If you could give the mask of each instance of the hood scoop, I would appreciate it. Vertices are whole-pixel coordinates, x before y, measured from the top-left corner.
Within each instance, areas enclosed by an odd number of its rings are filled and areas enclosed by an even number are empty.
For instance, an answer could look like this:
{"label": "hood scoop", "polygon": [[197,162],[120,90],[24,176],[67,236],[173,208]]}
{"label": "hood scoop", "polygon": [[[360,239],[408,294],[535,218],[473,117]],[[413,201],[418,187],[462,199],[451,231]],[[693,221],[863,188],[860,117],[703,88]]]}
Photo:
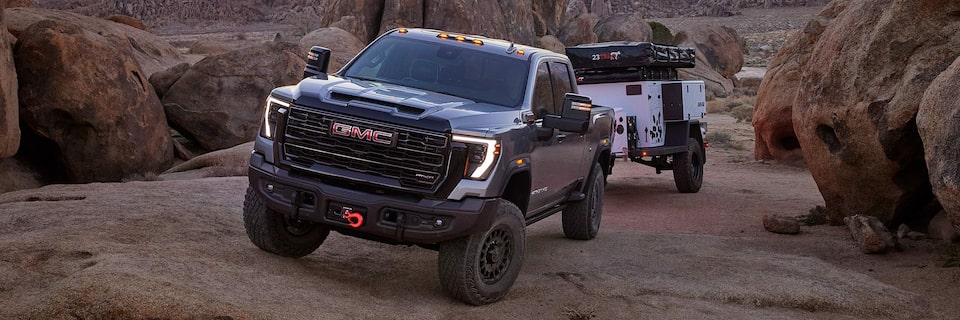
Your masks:
{"label": "hood scoop", "polygon": [[361,88],[337,87],[330,89],[330,99],[344,104],[349,107],[357,107],[387,112],[393,115],[415,119],[421,119],[446,108],[458,107],[473,102],[462,98],[404,87],[388,87],[374,86]]}

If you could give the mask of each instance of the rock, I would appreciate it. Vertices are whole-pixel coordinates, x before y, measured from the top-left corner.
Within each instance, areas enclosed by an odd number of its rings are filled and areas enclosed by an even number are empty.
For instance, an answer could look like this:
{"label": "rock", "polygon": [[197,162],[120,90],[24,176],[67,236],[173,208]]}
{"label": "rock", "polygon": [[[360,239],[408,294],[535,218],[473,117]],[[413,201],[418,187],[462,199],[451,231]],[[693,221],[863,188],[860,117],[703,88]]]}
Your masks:
{"label": "rock", "polygon": [[[867,212],[886,223],[906,223],[912,225],[926,223],[938,211],[924,157],[924,148],[940,148],[948,145],[929,145],[922,140],[918,128],[917,116],[924,93],[934,80],[960,56],[960,26],[952,12],[960,12],[960,2],[851,0],[832,2],[824,11],[841,10],[818,38],[807,62],[800,69],[802,73],[793,107],[793,122],[807,164],[824,198],[829,216],[835,218],[859,212]],[[935,162],[957,163],[955,157],[928,159]],[[957,133],[945,133],[939,136],[946,137]],[[954,164],[952,176],[957,177]]]}
{"label": "rock", "polygon": [[537,17],[542,20],[546,29],[546,34],[551,35],[557,34],[562,26],[569,19],[566,13],[567,9],[567,4],[565,1],[545,0],[532,0],[532,10]]}
{"label": "rock", "polygon": [[30,8],[35,8],[37,7],[36,3],[32,0],[3,0],[4,4],[4,7],[9,8],[15,8],[19,7]]}
{"label": "rock", "polygon": [[914,231],[904,224],[901,224],[897,231],[897,239],[903,240],[901,239],[920,240],[926,238],[928,235],[921,232]]}
{"label": "rock", "polygon": [[958,57],[949,68],[938,76],[926,90],[921,101],[917,116],[917,125],[924,148],[924,152],[928,176],[934,193],[956,229],[960,229],[960,169],[960,143],[960,101],[956,98],[960,89],[960,59]]}
{"label": "rock", "polygon": [[37,171],[37,168],[31,165],[31,161],[13,157],[9,158],[0,159],[0,194],[13,191],[38,188],[48,183],[43,174]]}
{"label": "rock", "polygon": [[788,216],[776,215],[771,215],[765,214],[762,219],[764,228],[768,231],[780,234],[796,234],[800,232],[800,224],[796,218]]}
{"label": "rock", "polygon": [[0,79],[0,159],[11,157],[17,152],[20,142],[19,111],[18,84],[16,70],[14,64],[12,46],[12,36],[6,31],[4,13],[4,8],[0,7],[0,74],[4,75]]}
{"label": "rock", "polygon": [[[165,180],[176,180],[191,177],[195,178],[212,177],[237,176],[246,176],[248,172],[250,154],[253,149],[254,142],[251,141],[228,149],[219,150],[201,155],[167,170],[160,176]],[[195,174],[178,174],[189,171],[194,171]]]}
{"label": "rock", "polygon": [[320,46],[328,48],[332,51],[329,65],[328,72],[332,73],[336,72],[365,47],[364,42],[348,32],[338,28],[322,28],[313,31],[304,36],[299,42],[303,52],[307,51],[313,46]]}
{"label": "rock", "polygon": [[698,53],[703,53],[706,62],[725,78],[733,80],[736,73],[740,71],[744,63],[745,41],[735,30],[724,26],[698,25],[686,30],[677,32],[673,41],[681,46],[696,48]]}
{"label": "rock", "polygon": [[15,53],[15,59],[20,85],[19,89],[21,120],[33,133],[51,142],[52,147],[45,152],[57,155],[71,182],[118,181],[131,175],[160,172],[174,158],[166,119],[159,101],[129,47],[118,46],[109,37],[86,31],[77,25],[55,20],[44,20],[33,25],[21,33]]}
{"label": "rock", "polygon": [[884,253],[892,249],[899,249],[899,244],[896,239],[887,229],[880,220],[873,216],[853,215],[843,219],[851,233],[852,236],[860,247],[862,252],[869,254],[876,253]]}
{"label": "rock", "polygon": [[561,42],[567,46],[573,46],[581,44],[598,42],[598,37],[593,28],[597,21],[597,17],[590,14],[581,14],[569,20],[560,30],[557,35],[557,38],[561,40]]}
{"label": "rock", "polygon": [[930,238],[942,240],[946,242],[955,242],[960,240],[960,231],[951,220],[949,216],[944,212],[942,211],[933,217],[928,225],[928,234]]}
{"label": "rock", "polygon": [[149,77],[149,82],[153,87],[158,97],[162,99],[165,94],[169,89],[190,67],[190,63],[181,63],[174,66],[169,69],[155,73]]}
{"label": "rock", "polygon": [[534,45],[538,39],[534,27],[534,17],[531,2],[527,1],[503,0],[489,0],[485,1],[467,0],[433,0],[425,1],[424,18],[424,27],[438,29],[456,33],[474,34],[511,41],[523,44]]}
{"label": "rock", "polygon": [[683,68],[677,69],[681,80],[703,80],[708,91],[708,95],[711,94],[715,97],[725,97],[732,93],[734,89],[733,81],[724,77],[711,67],[707,61],[705,55],[701,52],[697,51],[696,56],[696,64],[695,68]]}
{"label": "rock", "polygon": [[148,77],[154,73],[165,70],[175,65],[186,61],[179,51],[167,42],[153,34],[122,24],[103,19],[85,16],[63,11],[33,8],[14,8],[7,11],[6,21],[9,31],[19,38],[19,33],[34,23],[44,20],[51,20],[78,25],[83,29],[101,36],[111,42],[113,46],[129,48],[137,62],[143,70],[143,74]]}
{"label": "rock", "polygon": [[551,35],[547,35],[540,38],[538,47],[546,49],[561,54],[565,54],[565,47],[561,41],[555,37]]}
{"label": "rock", "polygon": [[423,0],[384,0],[384,7],[378,34],[382,34],[387,31],[397,28],[404,27],[408,28],[417,27],[422,27],[424,24],[424,7]]}
{"label": "rock", "polygon": [[652,29],[648,23],[644,20],[642,14],[637,13],[631,14],[622,14],[609,16],[599,20],[592,30],[597,34],[599,42],[620,41],[651,41],[653,33]]}
{"label": "rock", "polygon": [[737,87],[740,88],[758,90],[761,84],[767,68],[749,67],[743,67],[740,72],[736,74],[734,79]]}
{"label": "rock", "polygon": [[281,42],[269,42],[220,55],[209,56],[195,64],[175,82],[165,94],[162,101],[171,126],[184,136],[196,142],[201,147],[207,150],[216,150],[232,147],[255,139],[262,118],[264,101],[271,90],[279,86],[295,84],[300,80],[306,63],[295,52],[301,51],[299,45]]}
{"label": "rock", "polygon": [[796,96],[804,70],[809,60],[814,47],[824,30],[840,12],[837,5],[823,11],[806,25],[802,32],[794,33],[772,60],[759,87],[752,123],[755,133],[755,142],[754,155],[756,160],[776,160],[782,163],[793,164],[801,164],[804,160],[803,152],[794,128],[793,111]]}
{"label": "rock", "polygon": [[113,15],[106,18],[108,20],[118,23],[124,24],[150,33],[149,27],[148,29],[141,20],[129,16],[121,15]]}

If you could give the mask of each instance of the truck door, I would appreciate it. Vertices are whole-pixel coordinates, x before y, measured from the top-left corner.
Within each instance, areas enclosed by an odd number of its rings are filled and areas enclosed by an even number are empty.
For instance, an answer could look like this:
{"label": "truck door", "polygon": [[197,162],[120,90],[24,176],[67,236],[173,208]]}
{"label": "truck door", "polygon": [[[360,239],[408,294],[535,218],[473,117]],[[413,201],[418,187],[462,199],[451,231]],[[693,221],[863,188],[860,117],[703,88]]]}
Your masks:
{"label": "truck door", "polygon": [[[584,136],[577,132],[568,132],[554,129],[552,136],[546,139],[536,139],[531,156],[531,192],[528,213],[538,213],[563,201],[577,183],[590,170],[584,170],[582,161],[586,146]],[[572,75],[564,62],[541,62],[537,69],[531,105],[535,114],[539,120],[546,114],[560,115],[564,94],[572,91]],[[534,124],[542,129],[541,120]]]}

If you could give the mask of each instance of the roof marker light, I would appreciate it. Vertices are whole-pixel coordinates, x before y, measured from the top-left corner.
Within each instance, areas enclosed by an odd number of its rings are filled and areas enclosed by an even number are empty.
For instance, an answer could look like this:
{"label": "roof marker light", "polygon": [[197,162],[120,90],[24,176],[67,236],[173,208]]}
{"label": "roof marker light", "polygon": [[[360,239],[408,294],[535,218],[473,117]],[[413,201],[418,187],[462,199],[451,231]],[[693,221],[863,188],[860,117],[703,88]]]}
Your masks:
{"label": "roof marker light", "polygon": [[401,28],[397,31],[401,34],[405,34],[408,33],[408,29],[404,28]]}

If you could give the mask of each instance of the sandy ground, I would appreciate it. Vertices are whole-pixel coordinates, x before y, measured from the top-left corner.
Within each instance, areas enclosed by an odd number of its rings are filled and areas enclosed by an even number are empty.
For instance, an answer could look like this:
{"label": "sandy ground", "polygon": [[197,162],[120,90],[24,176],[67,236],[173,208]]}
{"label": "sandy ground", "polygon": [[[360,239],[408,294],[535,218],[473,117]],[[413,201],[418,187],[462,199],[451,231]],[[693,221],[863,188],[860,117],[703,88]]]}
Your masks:
{"label": "sandy ground", "polygon": [[[530,226],[523,269],[511,292],[499,303],[473,308],[446,297],[438,284],[436,252],[421,248],[385,245],[334,234],[314,253],[302,259],[281,258],[259,250],[246,238],[241,219],[242,199],[247,183],[243,176],[189,180],[50,186],[0,195],[0,319],[110,319],[114,318],[287,319],[777,319],[958,319],[960,311],[955,301],[960,294],[960,268],[939,268],[935,241],[905,241],[905,251],[883,255],[862,255],[843,227],[804,227],[800,235],[787,236],[764,231],[760,216],[769,213],[799,215],[823,201],[806,170],[749,160],[750,150],[734,147],[710,148],[703,190],[696,194],[677,194],[669,171],[661,176],[638,164],[619,162],[607,186],[601,233],[592,241],[567,240],[562,236],[559,215]],[[732,132],[736,144],[752,145],[750,127],[723,115],[710,115],[711,129]]]}

